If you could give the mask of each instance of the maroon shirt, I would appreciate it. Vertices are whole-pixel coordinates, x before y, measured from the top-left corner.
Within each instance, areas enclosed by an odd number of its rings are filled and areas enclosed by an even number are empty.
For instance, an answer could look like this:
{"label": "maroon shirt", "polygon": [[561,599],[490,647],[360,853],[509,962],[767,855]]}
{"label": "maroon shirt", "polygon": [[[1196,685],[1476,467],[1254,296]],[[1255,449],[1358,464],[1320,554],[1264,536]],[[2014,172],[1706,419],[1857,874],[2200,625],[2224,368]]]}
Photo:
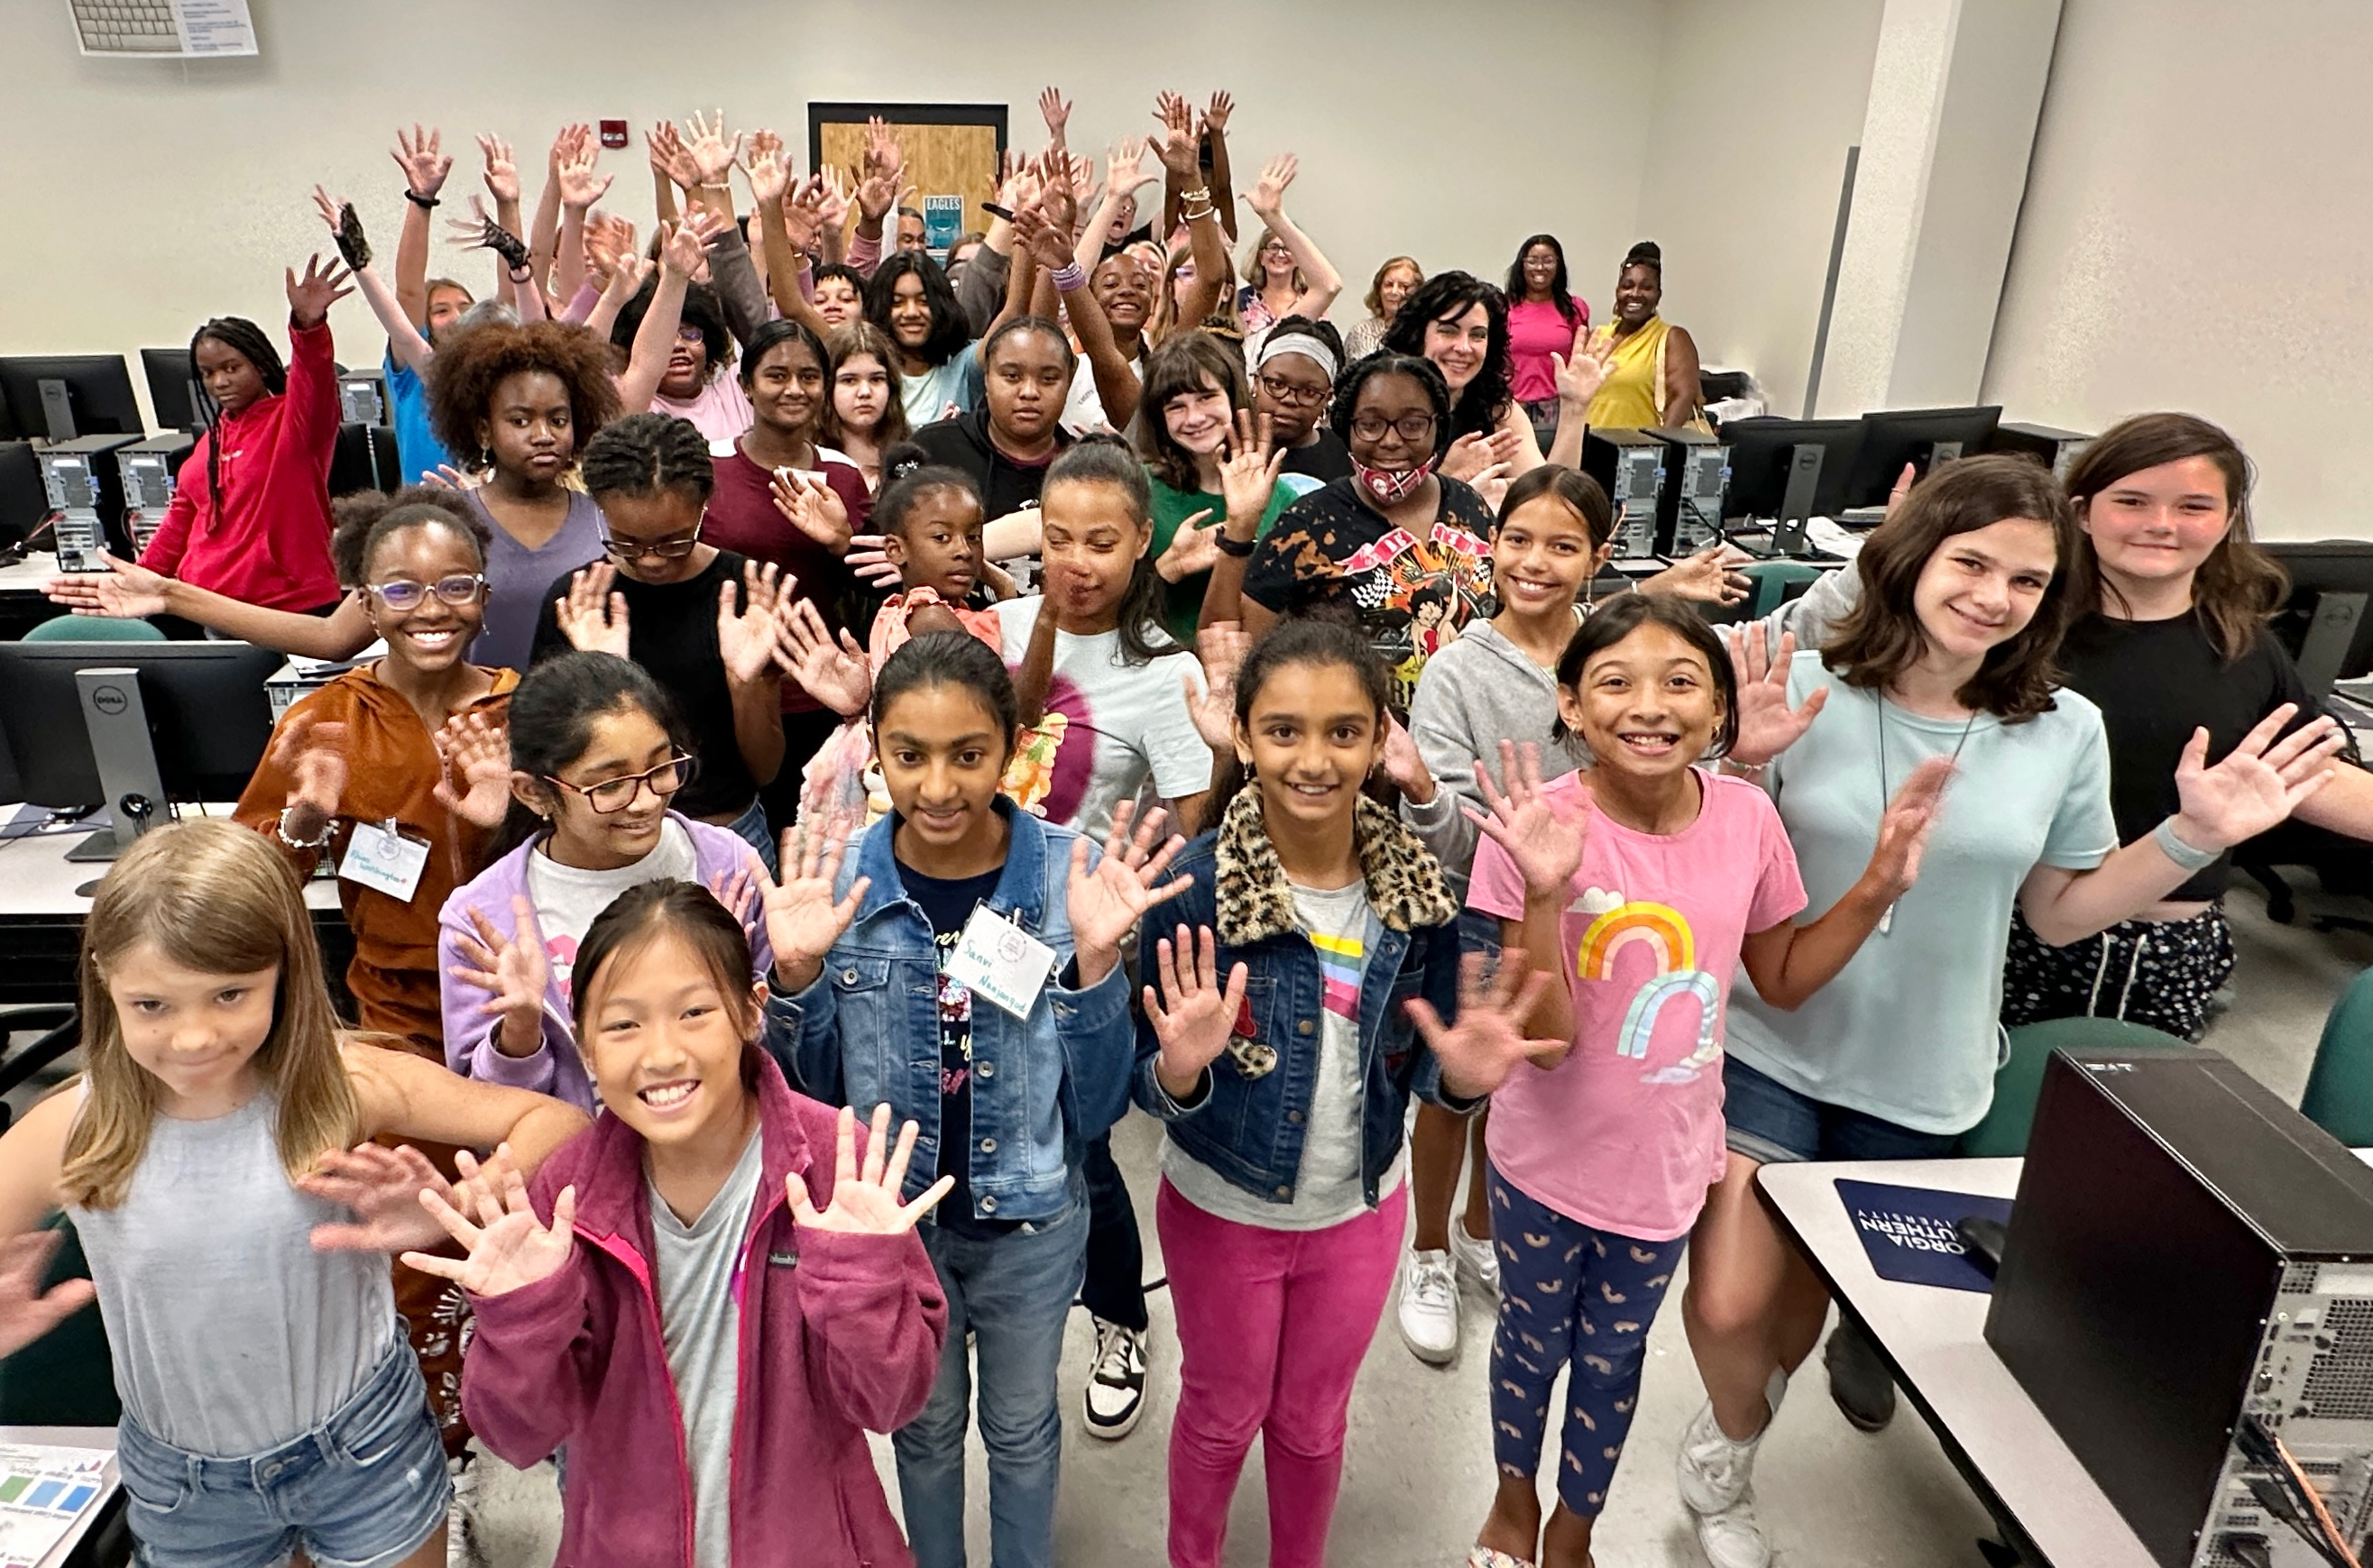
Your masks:
{"label": "maroon shirt", "polygon": [[[732,454],[714,461],[715,487],[702,531],[702,541],[777,566],[797,580],[791,598],[813,601],[828,624],[838,630],[834,603],[850,579],[841,560],[781,514],[771,498],[771,471],[750,459],[737,445]],[[865,531],[873,504],[859,470],[842,461],[819,459],[827,482],[848,510],[853,533]],[[824,705],[791,679],[782,681],[782,708],[787,713],[816,712]]]}

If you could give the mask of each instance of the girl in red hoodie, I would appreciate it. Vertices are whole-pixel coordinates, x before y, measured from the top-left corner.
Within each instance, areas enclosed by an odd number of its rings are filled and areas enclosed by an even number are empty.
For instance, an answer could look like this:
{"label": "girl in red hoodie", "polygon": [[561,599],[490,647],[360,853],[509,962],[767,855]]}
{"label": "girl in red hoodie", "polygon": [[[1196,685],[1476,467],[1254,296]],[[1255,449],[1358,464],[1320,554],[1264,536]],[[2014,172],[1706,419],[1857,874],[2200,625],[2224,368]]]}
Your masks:
{"label": "girl in red hoodie", "polygon": [[[878,1107],[859,1160],[856,1120],[792,1092],[759,1040],[764,1004],[741,922],[702,887],[670,879],[629,889],[597,916],[578,950],[572,999],[579,1047],[607,1115],[553,1156],[530,1188],[499,1155],[462,1191],[462,1213],[424,1194],[469,1257],[405,1256],[411,1265],[462,1283],[478,1317],[462,1381],[464,1411],[488,1449],[522,1467],[568,1445],[560,1561],[588,1568],[891,1568],[914,1562],[889,1512],[863,1433],[886,1432],[918,1415],[929,1393],[947,1331],[947,1307],[914,1225],[951,1187],[947,1178],[903,1206],[899,1195],[918,1131],[910,1121],[889,1149],[889,1107]],[[863,885],[840,908],[777,889],[766,896],[770,930],[851,916]]]}
{"label": "girl in red hoodie", "polygon": [[201,326],[192,342],[193,367],[210,419],[181,469],[164,522],[138,562],[144,567],[247,603],[292,611],[326,613],[342,597],[328,547],[332,529],[327,479],[341,420],[328,308],[349,293],[347,273],[314,256],[302,278],[287,271],[292,364],[286,369],[263,330],[242,318],[216,318]]}

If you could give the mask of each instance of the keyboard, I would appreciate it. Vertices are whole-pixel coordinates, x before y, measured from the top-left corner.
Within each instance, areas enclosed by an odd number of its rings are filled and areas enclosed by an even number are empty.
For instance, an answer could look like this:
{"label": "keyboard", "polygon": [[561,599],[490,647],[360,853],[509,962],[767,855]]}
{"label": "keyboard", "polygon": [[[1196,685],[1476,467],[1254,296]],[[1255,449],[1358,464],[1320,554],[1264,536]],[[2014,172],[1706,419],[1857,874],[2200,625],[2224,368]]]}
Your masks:
{"label": "keyboard", "polygon": [[180,56],[184,49],[171,0],[69,0],[82,50],[86,52],[102,54],[146,53]]}

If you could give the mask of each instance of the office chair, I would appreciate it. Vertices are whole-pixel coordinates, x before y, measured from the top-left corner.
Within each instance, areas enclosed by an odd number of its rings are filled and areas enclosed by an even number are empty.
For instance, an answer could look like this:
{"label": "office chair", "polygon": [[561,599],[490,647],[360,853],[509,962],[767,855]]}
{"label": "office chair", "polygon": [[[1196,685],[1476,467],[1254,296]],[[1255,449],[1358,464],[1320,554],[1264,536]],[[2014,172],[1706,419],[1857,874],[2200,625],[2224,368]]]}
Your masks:
{"label": "office chair", "polygon": [[65,614],[41,622],[24,633],[23,642],[161,642],[167,640],[163,632],[145,620]]}
{"label": "office chair", "polygon": [[2367,970],[2351,982],[2327,1017],[2300,1107],[2305,1115],[2350,1147],[2373,1146],[2373,970]]}
{"label": "office chair", "polygon": [[2163,1031],[2113,1018],[2075,1017],[2044,1021],[2008,1029],[2009,1053],[1995,1075],[1992,1106],[1982,1121],[1962,1134],[1955,1152],[1961,1157],[2010,1157],[2024,1155],[2048,1059],[2054,1049],[2109,1048],[2140,1054],[2184,1048],[2187,1043]]}

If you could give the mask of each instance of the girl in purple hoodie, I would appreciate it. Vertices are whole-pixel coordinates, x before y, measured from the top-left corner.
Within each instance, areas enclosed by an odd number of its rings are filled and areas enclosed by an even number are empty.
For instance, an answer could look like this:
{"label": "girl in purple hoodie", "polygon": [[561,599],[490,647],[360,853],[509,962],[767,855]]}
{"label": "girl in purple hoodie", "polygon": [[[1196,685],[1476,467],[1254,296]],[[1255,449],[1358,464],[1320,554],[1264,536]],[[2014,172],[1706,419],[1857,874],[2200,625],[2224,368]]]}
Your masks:
{"label": "girl in purple hoodie", "polygon": [[[908,1203],[899,1194],[918,1131],[909,1121],[891,1149],[887,1105],[860,1139],[852,1110],[833,1111],[792,1091],[758,1041],[766,990],[750,981],[751,956],[740,922],[704,888],[667,879],[630,888],[596,918],[579,948],[573,1002],[579,1054],[607,1115],[549,1159],[531,1187],[498,1156],[463,1185],[457,1208],[423,1196],[468,1256],[405,1255],[410,1265],[460,1283],[473,1296],[478,1325],[463,1373],[463,1405],[486,1447],[522,1467],[568,1446],[559,1561],[586,1568],[911,1568],[913,1560],[891,1516],[863,1434],[905,1424],[929,1398],[947,1330],[947,1304],[914,1225],[951,1187],[945,1178]],[[771,918],[796,923],[833,911],[782,907]]]}

